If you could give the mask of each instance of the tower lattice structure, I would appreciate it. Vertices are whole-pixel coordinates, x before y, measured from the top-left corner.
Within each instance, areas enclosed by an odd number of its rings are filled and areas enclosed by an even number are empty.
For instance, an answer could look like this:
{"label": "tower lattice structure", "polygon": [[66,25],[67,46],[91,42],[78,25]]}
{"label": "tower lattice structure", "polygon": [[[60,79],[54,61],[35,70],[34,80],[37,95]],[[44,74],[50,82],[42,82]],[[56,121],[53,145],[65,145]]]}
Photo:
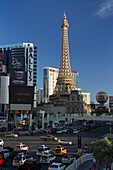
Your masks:
{"label": "tower lattice structure", "polygon": [[62,41],[61,54],[60,63],[59,74],[57,80],[56,86],[53,94],[63,94],[67,95],[71,93],[72,90],[75,90],[75,86],[73,80],[73,76],[72,78],[70,63],[69,54],[68,37],[68,29],[69,25],[67,20],[66,17],[65,12],[64,14],[61,26],[62,30]]}

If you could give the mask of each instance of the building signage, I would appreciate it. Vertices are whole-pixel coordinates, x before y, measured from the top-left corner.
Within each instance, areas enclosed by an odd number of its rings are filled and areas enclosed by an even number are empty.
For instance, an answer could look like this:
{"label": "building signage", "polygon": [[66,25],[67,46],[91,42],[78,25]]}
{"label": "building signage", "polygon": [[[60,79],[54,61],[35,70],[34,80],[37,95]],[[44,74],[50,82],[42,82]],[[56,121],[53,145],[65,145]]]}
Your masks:
{"label": "building signage", "polygon": [[30,86],[24,87],[26,86],[10,86],[9,89],[9,98],[10,104],[33,104],[33,98],[34,92],[34,88]]}
{"label": "building signage", "polygon": [[21,85],[26,86],[26,72],[22,71],[10,71],[10,76],[11,74],[10,78],[11,76],[10,80],[10,84],[13,85],[19,85],[23,86]]}
{"label": "building signage", "polygon": [[28,69],[27,82],[28,87],[29,86],[33,86],[33,67],[34,55],[34,51],[33,47],[29,47],[28,50]]}
{"label": "building signage", "polygon": [[109,107],[112,108],[113,108],[113,96],[109,96]]}
{"label": "building signage", "polygon": [[20,56],[10,56],[9,65],[9,69],[12,70],[23,70],[24,72],[25,68],[25,58]]}

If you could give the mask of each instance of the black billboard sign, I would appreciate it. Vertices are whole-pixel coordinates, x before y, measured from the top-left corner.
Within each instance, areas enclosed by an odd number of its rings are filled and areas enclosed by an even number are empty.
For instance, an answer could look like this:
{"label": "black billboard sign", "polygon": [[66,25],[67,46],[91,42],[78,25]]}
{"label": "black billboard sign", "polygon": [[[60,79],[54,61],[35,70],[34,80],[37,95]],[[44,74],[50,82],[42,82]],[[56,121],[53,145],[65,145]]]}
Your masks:
{"label": "black billboard sign", "polygon": [[12,70],[19,70],[24,71],[25,69],[25,59],[23,55],[23,57],[17,56],[10,56],[9,63],[9,69]]}
{"label": "black billboard sign", "polygon": [[32,86],[25,86],[27,87],[23,86],[10,86],[9,89],[9,98],[10,104],[33,104],[34,89],[34,87]]}
{"label": "black billboard sign", "polygon": [[10,83],[11,85],[15,85],[19,86],[17,85],[22,86],[26,86],[27,82],[26,81],[27,77],[26,79],[26,72],[22,71],[10,71]]}

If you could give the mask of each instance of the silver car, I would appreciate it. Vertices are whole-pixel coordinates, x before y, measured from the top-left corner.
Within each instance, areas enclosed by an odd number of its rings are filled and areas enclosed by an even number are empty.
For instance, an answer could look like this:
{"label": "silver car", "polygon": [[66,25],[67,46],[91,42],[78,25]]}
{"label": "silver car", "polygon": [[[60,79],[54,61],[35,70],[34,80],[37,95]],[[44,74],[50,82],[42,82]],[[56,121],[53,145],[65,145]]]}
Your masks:
{"label": "silver car", "polygon": [[68,145],[72,145],[72,141],[70,141],[66,139],[59,139],[58,142],[60,144]]}
{"label": "silver car", "polygon": [[61,158],[61,162],[65,164],[69,164],[73,162],[75,158],[73,157],[75,156],[67,154],[65,155]]}

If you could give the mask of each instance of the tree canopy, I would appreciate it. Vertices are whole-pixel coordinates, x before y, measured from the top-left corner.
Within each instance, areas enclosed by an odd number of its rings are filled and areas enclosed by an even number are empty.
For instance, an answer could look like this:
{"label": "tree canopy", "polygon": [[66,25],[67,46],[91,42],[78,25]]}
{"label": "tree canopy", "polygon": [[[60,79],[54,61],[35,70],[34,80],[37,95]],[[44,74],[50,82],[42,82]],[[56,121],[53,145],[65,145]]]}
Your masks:
{"label": "tree canopy", "polygon": [[107,168],[111,169],[111,165],[113,161],[113,145],[111,141],[110,142],[106,136],[105,138],[95,142],[92,146],[90,150],[91,153],[93,153],[93,157],[95,158],[96,162],[96,164],[100,165],[98,166],[103,166]]}

